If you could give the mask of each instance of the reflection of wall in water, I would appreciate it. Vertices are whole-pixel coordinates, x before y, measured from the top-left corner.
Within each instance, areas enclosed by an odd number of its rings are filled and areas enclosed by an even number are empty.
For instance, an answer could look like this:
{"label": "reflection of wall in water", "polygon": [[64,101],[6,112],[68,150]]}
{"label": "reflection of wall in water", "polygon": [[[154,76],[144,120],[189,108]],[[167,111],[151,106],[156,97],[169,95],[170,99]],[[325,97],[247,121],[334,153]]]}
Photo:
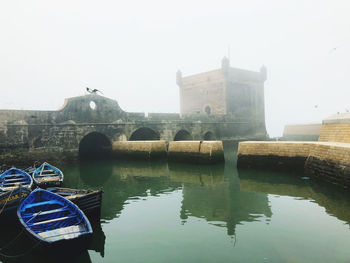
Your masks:
{"label": "reflection of wall in water", "polygon": [[174,182],[189,183],[204,185],[208,185],[221,184],[224,180],[224,164],[210,165],[211,166],[203,165],[180,164],[178,163],[169,163],[169,170],[170,180]]}
{"label": "reflection of wall in water", "polygon": [[239,172],[240,182],[240,186],[243,191],[254,193],[258,192],[261,193],[285,196],[297,197],[310,200],[314,200],[317,204],[325,208],[327,213],[336,217],[340,220],[346,221],[350,225],[350,201],[348,193],[348,190],[343,189],[336,186],[317,181],[309,180],[302,180],[301,175],[280,173],[276,172],[247,169],[240,169]]}
{"label": "reflection of wall in water", "polygon": [[149,162],[122,162],[116,163],[111,162],[107,163],[101,163],[98,165],[82,167],[80,176],[86,184],[92,183],[90,185],[94,187],[94,183],[98,182],[99,186],[103,186],[103,200],[102,219],[110,220],[119,216],[125,205],[127,200],[132,199],[140,199],[149,195],[157,195],[165,192],[169,192],[173,191],[181,186],[179,183],[173,182],[169,179],[167,164],[166,162],[155,163]]}
{"label": "reflection of wall in water", "polygon": [[166,162],[155,162],[135,161],[129,162],[125,161],[127,162],[120,162],[116,165],[113,166],[113,174],[117,174],[121,176],[121,177],[125,179],[130,176],[135,177],[158,177],[167,176],[169,175],[168,168],[168,163]]}

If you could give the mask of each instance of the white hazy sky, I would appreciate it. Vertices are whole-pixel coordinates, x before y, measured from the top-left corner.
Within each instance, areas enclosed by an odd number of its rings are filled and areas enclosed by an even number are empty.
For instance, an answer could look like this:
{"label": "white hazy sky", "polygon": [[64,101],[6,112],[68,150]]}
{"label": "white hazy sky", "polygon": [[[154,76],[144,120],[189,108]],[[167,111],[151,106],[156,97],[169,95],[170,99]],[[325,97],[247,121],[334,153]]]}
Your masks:
{"label": "white hazy sky", "polygon": [[65,98],[85,94],[85,86],[102,90],[105,96],[116,99],[125,111],[162,112],[179,112],[178,88],[175,82],[175,73],[179,69],[186,75],[219,68],[222,58],[230,47],[231,66],[257,71],[263,63],[268,68],[268,80],[265,85],[265,101],[267,130],[271,137],[281,135],[285,124],[296,123],[317,122],[330,115],[349,108],[350,82],[350,0],[261,0],[201,1],[179,0],[175,1],[157,0],[131,0],[127,1],[105,0],[94,1],[86,0],[39,0],[0,1],[0,109],[36,109],[55,110],[62,106]]}

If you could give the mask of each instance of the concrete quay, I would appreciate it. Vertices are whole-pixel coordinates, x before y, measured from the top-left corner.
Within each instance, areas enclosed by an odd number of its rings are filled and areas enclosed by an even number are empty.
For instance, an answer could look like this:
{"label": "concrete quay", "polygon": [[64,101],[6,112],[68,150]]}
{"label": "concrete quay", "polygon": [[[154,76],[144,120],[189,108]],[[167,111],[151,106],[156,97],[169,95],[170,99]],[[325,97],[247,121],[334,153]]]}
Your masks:
{"label": "concrete quay", "polygon": [[279,170],[301,171],[308,175],[346,188],[350,188],[350,114],[345,113],[335,115],[328,118],[323,121],[320,135],[318,142],[298,141],[249,141],[239,143],[237,167],[271,168]]}

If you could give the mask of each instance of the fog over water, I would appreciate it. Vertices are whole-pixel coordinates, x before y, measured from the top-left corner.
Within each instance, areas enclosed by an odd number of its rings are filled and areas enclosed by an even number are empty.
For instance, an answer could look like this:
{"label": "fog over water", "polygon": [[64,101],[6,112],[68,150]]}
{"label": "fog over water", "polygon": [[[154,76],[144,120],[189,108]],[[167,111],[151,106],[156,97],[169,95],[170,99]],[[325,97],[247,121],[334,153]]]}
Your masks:
{"label": "fog over water", "polygon": [[350,33],[349,1],[314,0],[304,1],[257,0],[215,1],[168,1],[152,0],[110,1],[106,0],[96,1],[81,0],[69,1],[46,1],[42,0],[24,1],[13,0],[0,2],[0,109],[41,109],[55,110],[62,106],[65,98],[85,94],[85,87],[101,89],[105,97],[116,99],[125,111],[162,112],[179,112],[179,94],[175,79],[175,72],[180,69],[184,76],[220,68],[222,56],[228,55],[228,47],[230,47],[231,66],[256,71],[263,65],[267,65],[268,79],[265,85],[265,101],[267,130],[271,137],[281,135],[284,124],[293,123],[318,122],[329,115],[349,109],[350,81]]}

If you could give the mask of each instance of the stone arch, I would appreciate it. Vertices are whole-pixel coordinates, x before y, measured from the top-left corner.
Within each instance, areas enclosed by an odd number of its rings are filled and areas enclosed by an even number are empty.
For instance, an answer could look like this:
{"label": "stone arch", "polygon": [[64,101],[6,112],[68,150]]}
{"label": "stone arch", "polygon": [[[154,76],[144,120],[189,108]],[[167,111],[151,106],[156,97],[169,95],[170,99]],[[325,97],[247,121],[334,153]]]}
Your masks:
{"label": "stone arch", "polygon": [[191,134],[186,130],[184,129],[180,129],[182,130],[179,130],[176,134],[174,138],[174,141],[192,140],[193,140],[193,138]]}
{"label": "stone arch", "polygon": [[79,144],[79,157],[83,159],[105,159],[109,157],[112,151],[112,144],[109,138],[105,135],[99,132],[91,132],[84,136],[81,140]]}
{"label": "stone arch", "polygon": [[29,147],[34,148],[39,148],[44,146],[43,141],[42,143],[41,137],[36,137],[34,138],[33,138],[31,142],[31,146]]}
{"label": "stone arch", "polygon": [[160,136],[159,133],[150,128],[145,127],[141,127],[132,132],[131,137],[130,135],[129,141],[136,141],[153,140],[160,140]]}
{"label": "stone arch", "polygon": [[207,141],[211,141],[216,139],[216,137],[214,133],[210,131],[208,131],[204,134],[203,139]]}

